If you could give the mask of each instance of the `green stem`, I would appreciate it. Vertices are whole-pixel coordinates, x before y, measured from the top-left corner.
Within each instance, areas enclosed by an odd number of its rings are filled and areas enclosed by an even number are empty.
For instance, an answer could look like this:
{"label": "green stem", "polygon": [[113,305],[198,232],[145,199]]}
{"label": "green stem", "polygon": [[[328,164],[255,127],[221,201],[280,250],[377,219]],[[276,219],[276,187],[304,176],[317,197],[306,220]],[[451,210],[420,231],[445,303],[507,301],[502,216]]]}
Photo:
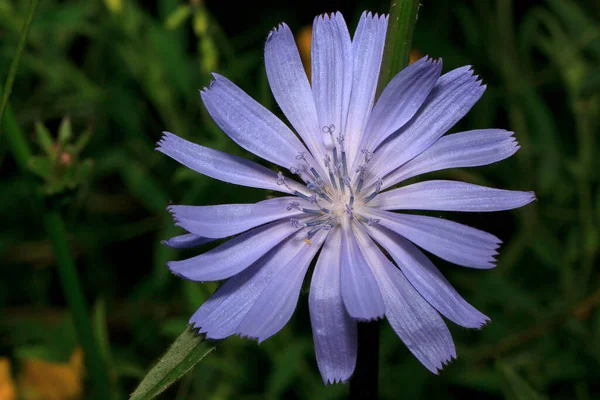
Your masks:
{"label": "green stem", "polygon": [[86,304],[75,265],[72,258],[63,219],[58,210],[52,209],[44,211],[43,220],[46,231],[51,240],[55,254],[60,281],[82,346],[84,350],[87,370],[92,379],[92,391],[98,399],[110,399],[109,379],[107,373],[105,361],[100,353],[97,339],[91,326]]}
{"label": "green stem", "polygon": [[385,45],[377,92],[377,98],[390,80],[409,63],[413,34],[417,19],[419,6],[419,0],[392,0],[391,3],[389,20]]}
{"label": "green stem", "polygon": [[[419,0],[391,0],[390,15],[382,63],[377,90],[377,97],[393,77],[408,65],[409,61],[414,29],[416,23],[419,6]],[[358,352],[356,369],[350,381],[349,400],[360,400],[378,399],[379,338],[380,326],[379,321],[367,323],[358,323]]]}
{"label": "green stem", "polygon": [[22,29],[15,56],[11,62],[8,76],[5,85],[3,93],[4,93],[0,107],[0,121],[2,121],[6,108],[8,104],[8,100],[12,91],[12,87],[15,79],[22,52],[23,52],[30,27],[37,4],[38,0],[32,0],[28,12],[25,22]]}

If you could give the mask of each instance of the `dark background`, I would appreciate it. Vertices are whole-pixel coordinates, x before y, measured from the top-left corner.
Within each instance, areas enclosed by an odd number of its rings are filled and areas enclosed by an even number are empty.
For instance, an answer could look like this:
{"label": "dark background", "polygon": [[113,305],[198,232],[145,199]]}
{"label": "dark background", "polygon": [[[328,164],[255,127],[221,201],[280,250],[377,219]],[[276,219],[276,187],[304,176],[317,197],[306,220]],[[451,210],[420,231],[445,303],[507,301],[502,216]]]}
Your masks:
{"label": "dark background", "polygon": [[[179,233],[165,209],[169,202],[202,205],[259,201],[270,193],[225,184],[191,172],[153,149],[164,129],[203,145],[250,157],[223,134],[209,118],[197,95],[214,70],[228,77],[267,107],[279,113],[270,93],[264,71],[262,49],[268,31],[283,20],[296,32],[308,25],[317,14],[340,10],[353,33],[361,11],[388,12],[388,1],[246,2],[159,0],[146,2],[41,0],[21,62],[10,102],[18,123],[39,156],[44,157],[35,125],[42,122],[55,138],[63,117],[70,116],[74,142],[88,129],[92,137],[79,155],[72,154],[67,171],[38,172],[37,182],[52,204],[59,204],[68,226],[70,243],[110,368],[117,398],[125,398],[184,327],[189,317],[218,285],[186,282],[168,273],[164,262],[197,254],[197,250],[177,253],[159,242]],[[413,358],[385,321],[381,326],[380,389],[381,399],[519,398],[594,399],[600,394],[600,294],[597,264],[600,241],[600,197],[598,151],[600,44],[599,2],[559,0],[535,1],[423,1],[421,6],[413,46],[419,53],[444,58],[444,72],[469,63],[489,86],[483,98],[452,131],[492,127],[513,130],[522,147],[510,160],[482,168],[444,171],[427,175],[509,189],[535,190],[539,201],[515,211],[486,214],[447,213],[450,218],[493,233],[504,241],[496,269],[489,271],[470,270],[434,260],[463,296],[493,320],[482,331],[470,331],[450,324],[459,356],[438,377],[431,374]],[[14,376],[19,376],[27,359],[35,358],[59,363],[68,360],[77,342],[55,268],[55,260],[26,180],[15,163],[2,133],[0,137],[0,355],[10,359]],[[315,361],[305,292],[291,321],[279,334],[260,345],[237,337],[228,339],[163,397],[171,399],[345,398],[348,385],[323,386]],[[6,77],[29,1],[4,1],[0,3],[0,77]]]}

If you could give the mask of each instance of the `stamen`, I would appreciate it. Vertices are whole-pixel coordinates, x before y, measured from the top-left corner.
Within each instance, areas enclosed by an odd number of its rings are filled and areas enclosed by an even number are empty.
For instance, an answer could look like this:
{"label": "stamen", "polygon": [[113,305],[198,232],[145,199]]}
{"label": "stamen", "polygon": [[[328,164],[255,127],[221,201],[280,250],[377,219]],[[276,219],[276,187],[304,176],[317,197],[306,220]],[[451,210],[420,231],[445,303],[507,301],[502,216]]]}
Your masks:
{"label": "stamen", "polygon": [[310,214],[316,214],[320,215],[321,213],[321,211],[320,210],[316,210],[304,208],[300,209],[305,213]]}
{"label": "stamen", "polygon": [[[290,192],[294,192],[292,188],[289,186],[285,180],[285,178],[282,173],[283,172],[278,172],[276,184],[277,182],[277,185],[282,186],[282,185],[286,187]],[[296,192],[297,194],[297,191]]]}
{"label": "stamen", "polygon": [[353,220],[354,218],[354,214],[351,208],[347,203],[345,206],[345,210],[348,215],[350,216],[350,220]]}
{"label": "stamen", "polygon": [[310,227],[324,224],[325,223],[332,221],[332,217],[326,215],[314,219],[310,221],[305,224],[308,227]]}
{"label": "stamen", "polygon": [[310,240],[319,230],[324,229],[328,230],[332,228],[332,226],[328,224],[321,224],[323,225],[319,225],[312,229],[307,233],[307,239]]}
{"label": "stamen", "polygon": [[372,158],[373,156],[373,152],[371,152],[366,149],[362,149],[360,153],[364,154],[364,159],[363,161],[356,170],[357,173],[358,171],[356,195],[357,194],[359,194],[362,189],[362,188],[364,181],[364,174],[366,170],[367,166],[367,165]]}
{"label": "stamen", "polygon": [[355,199],[354,192],[351,184],[350,179],[347,175],[344,179],[344,181],[348,187],[350,194],[349,206],[352,207]]}
{"label": "stamen", "polygon": [[379,223],[380,221],[380,219],[378,219],[370,217],[369,219],[368,217],[367,224],[369,226],[373,226]]}
{"label": "stamen", "polygon": [[357,181],[358,179],[357,185],[356,194],[359,194],[362,188],[364,181],[364,173],[366,169],[366,165],[360,165],[356,170],[356,171],[358,174]]}
{"label": "stamen", "polygon": [[303,199],[304,200],[309,201],[312,203],[316,202],[315,201],[314,199],[316,196],[314,195],[310,196],[304,195],[304,194],[297,191],[294,191],[293,194],[298,197]]}
{"label": "stamen", "polygon": [[380,177],[376,183],[375,190],[374,192],[364,199],[363,203],[365,204],[372,200],[379,192],[381,189],[383,182],[383,181]]}
{"label": "stamen", "polygon": [[331,166],[331,159],[328,154],[325,157],[325,165],[328,170],[329,174],[330,181],[333,187],[334,191],[338,191],[337,186],[333,170]]}

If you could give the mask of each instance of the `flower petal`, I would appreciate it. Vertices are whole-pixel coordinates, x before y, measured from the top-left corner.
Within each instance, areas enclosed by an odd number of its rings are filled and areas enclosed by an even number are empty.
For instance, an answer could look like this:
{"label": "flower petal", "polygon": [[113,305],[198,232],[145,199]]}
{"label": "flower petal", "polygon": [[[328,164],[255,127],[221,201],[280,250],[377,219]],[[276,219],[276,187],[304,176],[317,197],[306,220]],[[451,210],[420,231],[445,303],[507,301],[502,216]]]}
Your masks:
{"label": "flower petal", "polygon": [[367,227],[370,236],[390,254],[405,276],[424,299],[448,319],[461,326],[468,328],[480,328],[488,322],[489,318],[480,312],[467,302],[460,295],[445,278],[439,270],[421,251],[406,239],[381,226]]}
{"label": "flower petal", "polygon": [[185,260],[168,262],[168,266],[174,274],[193,281],[214,281],[227,278],[240,272],[256,261],[266,253],[297,230],[286,220],[281,220],[253,229],[230,240],[205,253]]}
{"label": "flower petal", "polygon": [[401,70],[390,82],[381,94],[372,112],[367,124],[360,148],[372,151],[378,147],[385,139],[408,122],[414,116],[428,96],[439,78],[442,68],[442,62],[424,57]]}
{"label": "flower petal", "polygon": [[[312,89],[315,101],[320,127],[334,125],[336,135],[340,132],[345,132],[345,126],[347,117],[353,78],[353,65],[352,46],[349,31],[340,12],[328,16],[324,15],[316,17],[313,24],[313,31],[311,45],[311,53]],[[331,138],[322,132],[324,144],[328,147],[332,147]]]}
{"label": "flower petal", "polygon": [[171,248],[177,249],[181,249],[194,247],[211,242],[215,240],[214,238],[209,238],[196,235],[192,233],[188,233],[186,234],[182,234],[161,242],[163,244]]}
{"label": "flower petal", "polygon": [[369,254],[369,258],[373,260],[373,270],[385,302],[385,314],[391,326],[411,352],[427,369],[436,374],[447,362],[456,357],[455,347],[449,330],[439,314],[413,287],[399,269],[394,266],[367,235],[362,231],[357,234],[357,238],[363,251]]}
{"label": "flower petal", "polygon": [[346,218],[341,218],[341,225],[342,234],[341,249],[342,253],[341,260],[342,264],[341,269],[341,285],[342,297],[347,310],[351,317],[360,320],[372,320],[382,317],[385,311],[383,300],[373,273],[370,268],[367,260],[359,248],[355,238],[355,230],[352,228],[353,222],[348,222]]}
{"label": "flower petal", "polygon": [[275,334],[284,327],[294,312],[305,275],[311,262],[326,238],[327,232],[320,230],[313,238],[310,243],[301,243],[301,249],[292,260],[279,271],[261,294],[240,324],[237,332],[242,336],[246,336],[258,339],[259,343]]}
{"label": "flower petal", "polygon": [[295,158],[299,153],[306,152],[306,149],[294,134],[283,122],[264,107],[249,96],[242,90],[226,78],[217,74],[213,74],[215,79],[209,86],[201,92],[202,99],[210,115],[220,128],[240,146],[264,159],[288,169],[296,162]]}
{"label": "flower petal", "polygon": [[387,188],[409,178],[429,172],[450,168],[471,167],[486,165],[506,159],[515,153],[519,147],[511,132],[499,129],[482,129],[457,133],[441,137],[433,145],[413,159],[385,176],[382,188]]}
{"label": "flower petal", "polygon": [[299,54],[292,32],[286,24],[282,23],[270,32],[267,38],[264,52],[266,73],[273,95],[281,109],[291,124],[298,133],[321,166],[325,155],[323,141],[313,94],[301,61]]}
{"label": "flower petal", "polygon": [[349,165],[353,165],[353,161],[356,156],[365,128],[373,107],[382,58],[389,16],[373,14],[369,12],[363,12],[354,35],[352,43],[352,51],[354,59],[352,92],[346,126],[346,150],[348,154]]}
{"label": "flower petal", "polygon": [[371,209],[365,215],[371,215],[380,220],[380,224],[406,238],[426,250],[441,258],[453,263],[467,267],[483,269],[493,269],[495,260],[493,256],[497,254],[496,250],[501,242],[498,238],[488,233],[465,225],[439,218],[417,215],[400,214],[386,211]]}
{"label": "flower petal", "polygon": [[282,268],[290,262],[304,247],[305,232],[298,232],[275,247],[248,268],[227,280],[197,311],[190,319],[190,324],[200,329],[200,333],[206,333],[206,337],[210,339],[220,339],[235,334],[239,325],[260,295]]}
{"label": "flower petal", "polygon": [[230,204],[211,206],[195,206],[173,205],[168,208],[172,213],[178,225],[190,232],[207,237],[222,238],[240,233],[257,226],[283,218],[301,215],[302,211],[294,209],[288,210],[288,206],[295,204],[299,207],[312,208],[310,202],[296,197],[281,197],[266,200],[253,204]]}
{"label": "flower petal", "polygon": [[204,175],[226,182],[239,185],[291,193],[295,190],[305,193],[307,188],[291,179],[286,180],[291,190],[284,185],[277,185],[277,173],[246,159],[192,143],[169,132],[165,132],[158,144],[157,150],[165,154],[189,168]]}
{"label": "flower petal", "polygon": [[312,278],[309,296],[309,305],[315,352],[318,366],[325,384],[346,381],[352,374],[356,365],[357,353],[357,325],[347,312],[342,299],[340,278],[341,268],[341,232],[340,228],[334,228],[330,233],[320,253]]}
{"label": "flower petal", "polygon": [[486,86],[482,84],[467,66],[449,72],[441,76],[423,105],[412,119],[377,149],[369,169],[376,172],[379,176],[371,176],[370,182],[387,174],[420,154],[428,148],[467,113],[483,94]]}
{"label": "flower petal", "polygon": [[477,212],[501,211],[521,207],[535,200],[535,194],[531,192],[514,191],[490,188],[458,181],[440,180],[430,180],[421,182],[395,189],[379,194],[373,201],[372,206],[387,210],[431,210]]}

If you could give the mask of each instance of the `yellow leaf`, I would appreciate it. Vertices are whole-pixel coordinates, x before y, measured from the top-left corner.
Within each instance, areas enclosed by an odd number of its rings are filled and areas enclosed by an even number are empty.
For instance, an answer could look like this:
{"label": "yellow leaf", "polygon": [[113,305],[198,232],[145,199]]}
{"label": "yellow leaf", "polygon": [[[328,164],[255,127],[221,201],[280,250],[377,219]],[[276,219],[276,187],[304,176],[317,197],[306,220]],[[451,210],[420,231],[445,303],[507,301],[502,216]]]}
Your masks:
{"label": "yellow leaf", "polygon": [[0,356],[0,400],[15,400],[16,396],[14,383],[11,374],[10,361],[6,358]]}
{"label": "yellow leaf", "polygon": [[24,359],[18,381],[19,393],[23,399],[30,400],[68,400],[81,399],[83,392],[82,378],[83,372],[83,353],[80,348],[76,348],[73,353],[68,363],[55,363],[37,359]]}

